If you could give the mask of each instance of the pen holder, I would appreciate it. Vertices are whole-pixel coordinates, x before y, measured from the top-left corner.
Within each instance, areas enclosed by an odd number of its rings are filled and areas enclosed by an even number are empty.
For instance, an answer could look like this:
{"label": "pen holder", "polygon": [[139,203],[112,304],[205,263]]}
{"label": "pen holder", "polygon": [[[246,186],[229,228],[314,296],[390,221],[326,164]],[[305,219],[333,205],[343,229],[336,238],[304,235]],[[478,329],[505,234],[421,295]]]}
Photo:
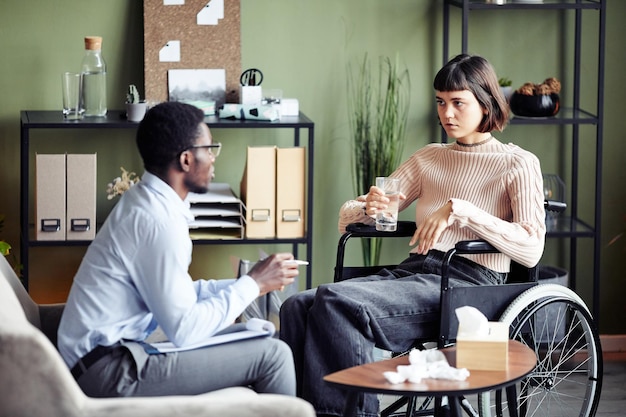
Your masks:
{"label": "pen holder", "polygon": [[262,86],[241,86],[240,96],[241,100],[241,104],[256,105],[260,105],[262,100]]}

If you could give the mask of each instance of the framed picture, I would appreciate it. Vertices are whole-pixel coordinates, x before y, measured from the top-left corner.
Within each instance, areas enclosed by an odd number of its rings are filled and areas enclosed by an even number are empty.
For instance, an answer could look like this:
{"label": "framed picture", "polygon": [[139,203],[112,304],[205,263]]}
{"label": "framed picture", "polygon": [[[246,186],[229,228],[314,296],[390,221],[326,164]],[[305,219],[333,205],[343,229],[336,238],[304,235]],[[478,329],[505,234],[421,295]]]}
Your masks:
{"label": "framed picture", "polygon": [[214,101],[217,108],[225,103],[226,93],[226,78],[224,69],[173,69],[168,71],[168,87],[169,101],[206,101]]}

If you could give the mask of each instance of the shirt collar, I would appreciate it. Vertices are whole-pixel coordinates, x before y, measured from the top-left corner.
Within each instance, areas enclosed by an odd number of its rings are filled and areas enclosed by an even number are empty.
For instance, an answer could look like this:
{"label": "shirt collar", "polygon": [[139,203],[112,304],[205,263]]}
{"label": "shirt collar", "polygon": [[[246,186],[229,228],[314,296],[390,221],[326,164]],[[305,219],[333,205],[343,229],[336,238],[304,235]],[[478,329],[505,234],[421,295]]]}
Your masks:
{"label": "shirt collar", "polygon": [[146,170],[142,176],[142,183],[153,191],[163,196],[164,199],[185,216],[188,222],[194,221],[194,217],[190,210],[190,205],[188,201],[182,200],[172,187],[157,176],[147,171]]}

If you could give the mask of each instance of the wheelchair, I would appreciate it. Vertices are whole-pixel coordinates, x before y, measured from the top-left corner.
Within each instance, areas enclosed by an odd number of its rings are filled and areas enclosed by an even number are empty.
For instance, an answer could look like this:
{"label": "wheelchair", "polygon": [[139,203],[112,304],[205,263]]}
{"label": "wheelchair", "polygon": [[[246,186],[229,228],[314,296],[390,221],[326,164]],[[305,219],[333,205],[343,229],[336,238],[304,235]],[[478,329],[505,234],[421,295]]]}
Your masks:
{"label": "wheelchair", "polygon": [[[569,416],[591,417],[595,415],[600,397],[602,382],[602,352],[598,333],[589,310],[582,299],[567,287],[555,284],[539,284],[538,279],[538,267],[527,268],[513,262],[506,284],[455,288],[449,285],[448,264],[453,257],[461,254],[494,253],[498,250],[483,240],[461,241],[445,255],[442,267],[439,334],[436,340],[416,340],[414,346],[421,349],[435,347],[441,348],[455,343],[458,321],[453,310],[466,305],[476,307],[491,321],[501,321],[509,324],[509,338],[522,342],[534,351],[539,362],[530,374],[515,386],[507,390],[506,395],[517,399],[517,410],[509,410],[506,396],[500,391],[480,394],[473,404],[467,399],[463,400],[462,407],[469,416],[489,417],[493,415],[562,417]],[[396,232],[376,231],[374,226],[358,223],[349,225],[339,241],[334,276],[335,282],[355,277],[370,275],[394,265],[384,265],[372,267],[356,266],[344,266],[345,247],[350,238],[410,238],[416,230],[415,222],[399,221]],[[380,412],[381,417],[405,416],[409,417],[433,415],[433,398],[418,399],[401,397]],[[566,205],[546,200],[546,210],[563,211]]]}

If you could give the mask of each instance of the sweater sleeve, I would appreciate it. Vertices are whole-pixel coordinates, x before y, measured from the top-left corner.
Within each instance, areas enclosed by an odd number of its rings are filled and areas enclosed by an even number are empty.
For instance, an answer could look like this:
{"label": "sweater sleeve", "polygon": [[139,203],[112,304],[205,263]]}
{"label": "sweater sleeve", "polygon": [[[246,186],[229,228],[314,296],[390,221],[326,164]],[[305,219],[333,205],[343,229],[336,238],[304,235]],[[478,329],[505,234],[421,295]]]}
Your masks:
{"label": "sweater sleeve", "polygon": [[350,200],[344,203],[340,209],[339,214],[338,229],[341,234],[345,233],[346,226],[352,223],[363,223],[371,225],[375,223],[374,219],[366,214],[364,210],[365,204],[364,195],[355,200]]}
{"label": "sweater sleeve", "polygon": [[532,267],[538,263],[543,253],[545,240],[545,219],[543,185],[542,177],[538,159],[530,153],[523,151],[517,157],[513,158],[509,172],[505,179],[509,202],[512,213],[512,221],[507,221],[487,213],[466,200],[452,199],[452,213],[449,220],[449,225],[456,224],[462,228],[468,228],[479,237],[488,241],[501,252],[522,265]]}
{"label": "sweater sleeve", "polygon": [[[421,192],[421,177],[423,169],[428,169],[437,162],[437,158],[433,157],[436,151],[444,147],[440,144],[431,144],[416,151],[393,172],[388,176],[400,179],[401,183],[401,191],[405,194],[406,199],[400,201],[399,212],[401,212],[413,203],[419,196]],[[371,225],[375,224],[375,219],[365,213],[364,209],[365,205],[365,194],[356,199],[347,201],[340,209],[338,227],[340,233],[344,233],[345,229],[348,224],[360,222]]]}

